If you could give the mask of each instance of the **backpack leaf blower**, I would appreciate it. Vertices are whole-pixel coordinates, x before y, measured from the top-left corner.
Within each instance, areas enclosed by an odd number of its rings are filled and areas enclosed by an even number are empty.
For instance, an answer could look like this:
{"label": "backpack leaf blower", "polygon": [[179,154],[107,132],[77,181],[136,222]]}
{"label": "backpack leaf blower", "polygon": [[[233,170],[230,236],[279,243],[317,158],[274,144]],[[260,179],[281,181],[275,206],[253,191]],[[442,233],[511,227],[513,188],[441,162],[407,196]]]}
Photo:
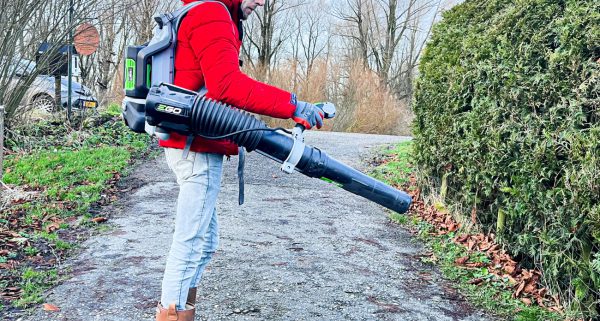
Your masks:
{"label": "backpack leaf blower", "polygon": [[[185,135],[193,135],[213,139],[228,139],[250,152],[255,151],[282,164],[282,170],[290,174],[295,170],[309,177],[319,178],[332,183],[350,192],[363,197],[399,213],[406,213],[411,202],[410,196],[356,170],[332,158],[320,149],[304,144],[302,125],[296,126],[290,134],[283,133],[281,128],[275,129],[267,127],[265,123],[250,114],[239,109],[204,97],[195,92],[169,84],[162,84],[150,88],[145,101],[145,108],[133,106],[134,101],[124,101],[124,116],[127,123],[145,123],[155,130],[155,134],[163,139],[167,138],[169,132],[176,132]],[[326,117],[332,117],[335,113],[335,109],[331,104],[324,108]],[[140,109],[145,109],[145,113],[141,114]]]}

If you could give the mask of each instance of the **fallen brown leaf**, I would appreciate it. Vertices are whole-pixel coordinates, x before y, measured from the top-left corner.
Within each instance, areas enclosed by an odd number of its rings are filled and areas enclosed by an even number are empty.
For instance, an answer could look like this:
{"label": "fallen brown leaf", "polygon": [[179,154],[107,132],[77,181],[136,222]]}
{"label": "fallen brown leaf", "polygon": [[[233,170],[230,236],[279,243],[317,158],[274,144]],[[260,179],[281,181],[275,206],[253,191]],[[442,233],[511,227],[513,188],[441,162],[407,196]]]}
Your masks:
{"label": "fallen brown leaf", "polygon": [[464,264],[469,260],[469,256],[464,256],[466,257],[462,257],[455,260],[455,264],[459,265],[463,265]]}
{"label": "fallen brown leaf", "polygon": [[521,301],[528,306],[530,306],[532,303],[531,299],[527,298],[521,298]]}
{"label": "fallen brown leaf", "polygon": [[479,251],[486,251],[490,248],[491,248],[492,245],[488,242],[483,242],[479,247]]}
{"label": "fallen brown leaf", "polygon": [[523,280],[519,285],[515,293],[514,292],[514,297],[517,298],[519,297],[525,286],[525,282]]}
{"label": "fallen brown leaf", "polygon": [[91,220],[91,221],[96,223],[100,223],[104,222],[108,220],[106,217],[96,217],[92,219]]}
{"label": "fallen brown leaf", "polygon": [[61,226],[57,223],[52,223],[48,225],[47,225],[45,229],[46,229],[46,232],[50,233],[55,231],[59,229],[60,227]]}
{"label": "fallen brown leaf", "polygon": [[496,250],[500,247],[498,244],[494,244],[493,246],[492,244],[492,248],[491,246],[487,251],[488,254],[495,254]]}
{"label": "fallen brown leaf", "polygon": [[465,264],[466,267],[473,268],[479,268],[484,266],[485,265],[481,262],[472,262],[474,263],[469,263]]}
{"label": "fallen brown leaf", "polygon": [[512,275],[514,272],[516,268],[515,266],[511,265],[505,265],[503,269],[504,269],[505,272]]}
{"label": "fallen brown leaf", "polygon": [[471,284],[478,285],[482,283],[483,281],[483,279],[481,278],[474,278],[476,279],[469,280],[468,283]]}
{"label": "fallen brown leaf", "polygon": [[60,311],[60,308],[54,305],[46,303],[43,304],[43,308],[46,312],[47,311],[55,312]]}
{"label": "fallen brown leaf", "polygon": [[460,236],[455,240],[459,243],[462,243],[466,241],[467,240],[469,236],[466,234],[464,234]]}
{"label": "fallen brown leaf", "polygon": [[551,311],[552,311],[560,313],[562,312],[562,309],[557,306],[553,306],[548,309]]}
{"label": "fallen brown leaf", "polygon": [[533,282],[528,282],[523,291],[530,294],[534,292],[536,288],[535,283]]}
{"label": "fallen brown leaf", "polygon": [[468,241],[467,248],[469,251],[472,251],[475,245],[476,241],[472,239],[471,239]]}

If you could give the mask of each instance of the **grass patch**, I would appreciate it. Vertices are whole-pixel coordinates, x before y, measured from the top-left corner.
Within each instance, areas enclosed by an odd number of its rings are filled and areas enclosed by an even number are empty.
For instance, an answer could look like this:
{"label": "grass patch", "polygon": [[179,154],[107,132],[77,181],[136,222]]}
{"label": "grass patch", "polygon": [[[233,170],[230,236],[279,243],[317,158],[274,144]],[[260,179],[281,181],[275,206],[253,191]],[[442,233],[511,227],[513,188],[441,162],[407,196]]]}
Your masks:
{"label": "grass patch", "polygon": [[43,301],[43,293],[55,283],[58,279],[58,272],[54,269],[46,271],[36,271],[32,268],[25,268],[21,275],[21,282],[20,286],[23,291],[23,293],[20,299],[14,302],[14,306],[19,307],[24,307],[31,304],[40,303]]}
{"label": "grass patch", "polygon": [[410,175],[413,171],[413,167],[410,162],[410,156],[412,152],[412,142],[408,141],[407,142],[403,142],[396,145],[390,149],[386,149],[382,151],[384,162],[382,165],[378,166],[372,171],[371,175],[377,179],[384,181],[392,185],[402,185],[407,183]]}
{"label": "grass patch", "polygon": [[395,213],[397,212],[393,212],[389,214],[389,219],[397,224],[401,225],[405,225],[408,224],[408,216],[401,214]]}
{"label": "grass patch", "polygon": [[[87,210],[91,204],[97,202],[100,198],[101,191],[105,188],[106,182],[125,167],[131,157],[131,153],[122,147],[103,147],[99,148],[85,148],[73,151],[41,152],[8,160],[7,167],[11,169],[5,176],[5,183],[25,186],[31,189],[44,191],[45,196],[55,201],[68,201],[74,205],[74,210],[81,212]],[[32,207],[28,208],[30,215],[37,216],[40,211],[46,214],[47,210],[31,204]]]}
{"label": "grass patch", "polygon": [[0,213],[0,230],[10,231],[14,237],[0,240],[0,247],[11,248],[11,252],[0,255],[0,263],[11,263],[17,267],[9,271],[0,271],[0,275],[6,280],[0,288],[19,287],[22,291],[20,299],[10,302],[0,300],[3,306],[12,305],[21,309],[41,301],[43,293],[57,280],[57,270],[39,271],[38,266],[54,266],[56,259],[78,245],[61,239],[61,235],[69,235],[69,230],[78,222],[78,227],[99,226],[89,220],[93,216],[88,212],[92,206],[106,204],[111,201],[111,194],[107,192],[124,173],[128,172],[129,164],[149,150],[150,136],[132,133],[120,119],[112,116],[117,110],[111,106],[108,113],[82,123],[82,128],[75,130],[65,125],[48,122],[33,124],[31,128],[14,129],[12,133],[18,133],[7,141],[12,151],[5,159],[4,183],[17,186],[33,196],[16,202]]}
{"label": "grass patch", "polygon": [[[465,268],[456,264],[455,260],[469,255],[471,262],[489,263],[489,259],[484,253],[468,253],[464,246],[453,241],[455,234],[437,235],[436,231],[434,226],[414,215],[410,216],[394,213],[389,214],[390,220],[413,230],[417,231],[418,237],[431,249],[432,255],[423,259],[426,263],[430,263],[438,266],[446,278],[456,282],[452,284],[474,304],[496,314],[515,321],[561,320],[565,317],[536,306],[527,306],[520,300],[512,298],[513,292],[509,280],[501,279],[488,272],[487,268]],[[390,149],[384,150],[381,162],[372,172],[372,176],[391,185],[400,186],[406,186],[413,171],[412,160],[412,142],[403,142]],[[484,282],[476,284],[471,284],[474,279],[480,279]]]}
{"label": "grass patch", "polygon": [[122,108],[120,104],[116,103],[110,103],[107,107],[105,113],[112,116],[120,116],[122,112]]}
{"label": "grass patch", "polygon": [[38,232],[34,235],[34,239],[43,239],[51,245],[51,247],[57,250],[62,251],[68,250],[73,248],[74,244],[68,242],[60,239],[57,233],[53,232],[49,232],[43,231],[42,232]]}

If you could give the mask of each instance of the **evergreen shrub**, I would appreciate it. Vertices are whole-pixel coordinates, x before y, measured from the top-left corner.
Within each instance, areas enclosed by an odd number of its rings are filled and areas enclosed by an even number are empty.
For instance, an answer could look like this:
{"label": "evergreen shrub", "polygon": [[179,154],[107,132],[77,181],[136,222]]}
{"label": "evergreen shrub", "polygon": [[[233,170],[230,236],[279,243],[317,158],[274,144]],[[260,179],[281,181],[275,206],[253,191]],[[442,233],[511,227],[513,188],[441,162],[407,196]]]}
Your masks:
{"label": "evergreen shrub", "polygon": [[598,312],[600,281],[600,0],[468,0],[443,14],[445,18],[436,25],[421,60],[419,77],[416,83],[414,107],[416,118],[413,125],[415,155],[423,185],[439,189],[443,185],[446,204],[462,209],[466,219],[476,218],[481,227],[496,234],[501,243],[528,267],[538,267],[543,271],[545,284],[570,308],[594,317]]}

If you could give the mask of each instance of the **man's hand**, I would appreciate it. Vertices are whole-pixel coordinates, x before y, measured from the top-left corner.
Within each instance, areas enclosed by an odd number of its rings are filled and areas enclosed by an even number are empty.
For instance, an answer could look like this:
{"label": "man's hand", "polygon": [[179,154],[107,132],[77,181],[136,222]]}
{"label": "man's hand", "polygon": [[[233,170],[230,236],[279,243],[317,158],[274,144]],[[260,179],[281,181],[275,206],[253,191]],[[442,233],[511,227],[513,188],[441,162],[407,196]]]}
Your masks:
{"label": "man's hand", "polygon": [[292,117],[295,122],[302,125],[307,129],[311,129],[315,124],[317,128],[321,128],[323,124],[324,112],[320,108],[313,104],[306,102],[300,101],[296,101],[296,109]]}

